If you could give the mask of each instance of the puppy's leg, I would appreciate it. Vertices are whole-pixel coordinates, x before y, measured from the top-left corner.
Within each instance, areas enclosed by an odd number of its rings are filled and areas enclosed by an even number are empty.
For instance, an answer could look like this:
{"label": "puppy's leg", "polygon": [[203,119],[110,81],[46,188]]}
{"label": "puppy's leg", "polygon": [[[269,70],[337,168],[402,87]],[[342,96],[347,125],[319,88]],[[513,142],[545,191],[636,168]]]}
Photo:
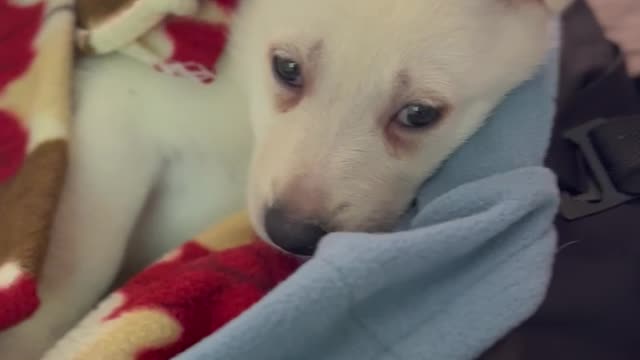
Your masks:
{"label": "puppy's leg", "polygon": [[53,235],[40,280],[41,307],[29,320],[4,333],[0,333],[0,359],[5,360],[28,360],[37,359],[97,302],[108,288],[119,268],[126,248],[128,238],[158,172],[160,160],[127,125],[126,112],[108,110],[96,103],[101,101],[93,96],[81,105],[78,120],[75,125],[70,156],[70,168],[54,227]]}

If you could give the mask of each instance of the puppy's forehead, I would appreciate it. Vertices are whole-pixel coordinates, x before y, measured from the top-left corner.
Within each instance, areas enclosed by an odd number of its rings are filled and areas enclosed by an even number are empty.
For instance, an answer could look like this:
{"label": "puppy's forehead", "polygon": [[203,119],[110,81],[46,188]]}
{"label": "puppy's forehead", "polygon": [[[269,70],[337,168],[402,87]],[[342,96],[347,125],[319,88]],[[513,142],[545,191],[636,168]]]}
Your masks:
{"label": "puppy's forehead", "polygon": [[[542,22],[548,20],[538,0],[522,1],[519,7],[510,6],[511,1],[503,0],[309,0],[266,0],[254,14],[266,23],[260,23],[260,37],[268,43],[288,43],[306,53],[316,44],[322,43],[316,75],[327,84],[315,83],[335,92],[335,87],[352,87],[351,91],[388,93],[399,71],[407,71],[413,84],[436,89],[449,98],[465,98],[486,90],[498,78],[504,78],[502,70],[517,66],[534,66],[539,60],[536,55],[540,49],[531,48],[544,46],[538,37],[543,34]],[[277,13],[267,17],[259,15],[275,9]],[[334,80],[348,78],[349,82]],[[471,75],[475,81],[468,80]]]}
{"label": "puppy's forehead", "polygon": [[[324,1],[310,0],[276,0],[272,6],[282,10],[280,15],[272,18],[279,23],[270,24],[274,41],[289,42],[306,51],[320,42],[325,45],[322,50],[332,56],[346,55],[351,59],[357,59],[359,63],[354,65],[365,66],[367,62],[371,63],[384,60],[386,67],[397,65],[395,71],[401,68],[413,68],[414,64],[392,64],[394,57],[404,61],[419,60],[421,56],[427,56],[434,61],[438,58],[447,59],[467,49],[471,50],[469,44],[477,43],[479,38],[488,38],[490,31],[472,31],[491,24],[491,11],[478,3],[492,4],[497,7],[499,0],[400,0],[396,1],[384,0],[328,0]],[[357,57],[352,57],[349,53],[358,53]]]}
{"label": "puppy's forehead", "polygon": [[[412,36],[403,28],[414,29],[413,34],[421,35],[432,30],[436,32],[473,21],[474,17],[470,15],[477,11],[484,12],[489,8],[502,4],[503,0],[395,0],[327,0],[323,1],[311,0],[271,0],[269,6],[278,10],[279,15],[271,18],[286,21],[272,26],[286,28],[292,26],[298,31],[300,27],[311,32],[315,28],[333,30],[346,36],[355,31],[368,31],[374,34],[390,36],[396,33],[401,33],[405,36]],[[423,31],[414,31],[419,29]]]}

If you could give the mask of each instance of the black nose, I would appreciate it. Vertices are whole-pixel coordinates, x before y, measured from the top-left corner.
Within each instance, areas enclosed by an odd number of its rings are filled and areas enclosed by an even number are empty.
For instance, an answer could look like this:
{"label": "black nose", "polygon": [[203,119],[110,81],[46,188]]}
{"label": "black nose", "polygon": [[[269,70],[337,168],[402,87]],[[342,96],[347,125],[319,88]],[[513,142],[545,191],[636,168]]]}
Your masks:
{"label": "black nose", "polygon": [[293,214],[287,211],[283,207],[275,206],[267,209],[265,216],[265,229],[269,237],[273,243],[285,251],[298,255],[309,256],[313,254],[320,240],[327,232],[318,225],[298,218]]}

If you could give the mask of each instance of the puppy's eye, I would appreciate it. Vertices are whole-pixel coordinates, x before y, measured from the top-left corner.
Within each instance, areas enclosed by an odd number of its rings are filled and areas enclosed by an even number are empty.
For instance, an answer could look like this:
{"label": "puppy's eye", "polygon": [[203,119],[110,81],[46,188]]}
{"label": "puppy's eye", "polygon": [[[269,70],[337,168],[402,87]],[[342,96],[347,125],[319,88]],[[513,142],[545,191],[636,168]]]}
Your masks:
{"label": "puppy's eye", "polygon": [[272,58],[272,68],[274,75],[279,82],[288,87],[293,88],[302,88],[303,82],[301,67],[299,63],[289,58],[276,54],[274,54]]}
{"label": "puppy's eye", "polygon": [[399,111],[395,117],[395,121],[405,128],[416,129],[424,128],[430,126],[439,120],[442,116],[442,110],[436,106],[417,104],[409,104]]}

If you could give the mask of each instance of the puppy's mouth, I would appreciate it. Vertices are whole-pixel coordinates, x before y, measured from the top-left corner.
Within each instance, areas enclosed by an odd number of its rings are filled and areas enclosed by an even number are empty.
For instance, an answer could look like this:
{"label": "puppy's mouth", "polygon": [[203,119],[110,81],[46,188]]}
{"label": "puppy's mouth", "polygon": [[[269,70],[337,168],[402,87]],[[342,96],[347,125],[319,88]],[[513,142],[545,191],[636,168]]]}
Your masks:
{"label": "puppy's mouth", "polygon": [[394,230],[398,222],[409,206],[393,201],[355,201],[361,199],[370,200],[369,198],[353,193],[351,197],[341,196],[341,201],[337,201],[337,195],[312,189],[289,187],[300,191],[259,191],[258,183],[249,189],[248,202],[252,224],[259,237],[282,252],[302,257],[313,256],[322,240],[329,234],[338,232],[377,233],[387,233]]}
{"label": "puppy's mouth", "polygon": [[262,239],[266,241],[281,251],[304,259],[314,255],[322,239],[330,233],[343,232],[388,233],[394,229],[393,224],[388,219],[392,217],[387,217],[385,221],[368,221],[358,226],[349,227],[347,226],[338,226],[329,222],[316,219],[302,217],[280,206],[273,206],[267,208],[263,211],[259,221],[258,232]]}

